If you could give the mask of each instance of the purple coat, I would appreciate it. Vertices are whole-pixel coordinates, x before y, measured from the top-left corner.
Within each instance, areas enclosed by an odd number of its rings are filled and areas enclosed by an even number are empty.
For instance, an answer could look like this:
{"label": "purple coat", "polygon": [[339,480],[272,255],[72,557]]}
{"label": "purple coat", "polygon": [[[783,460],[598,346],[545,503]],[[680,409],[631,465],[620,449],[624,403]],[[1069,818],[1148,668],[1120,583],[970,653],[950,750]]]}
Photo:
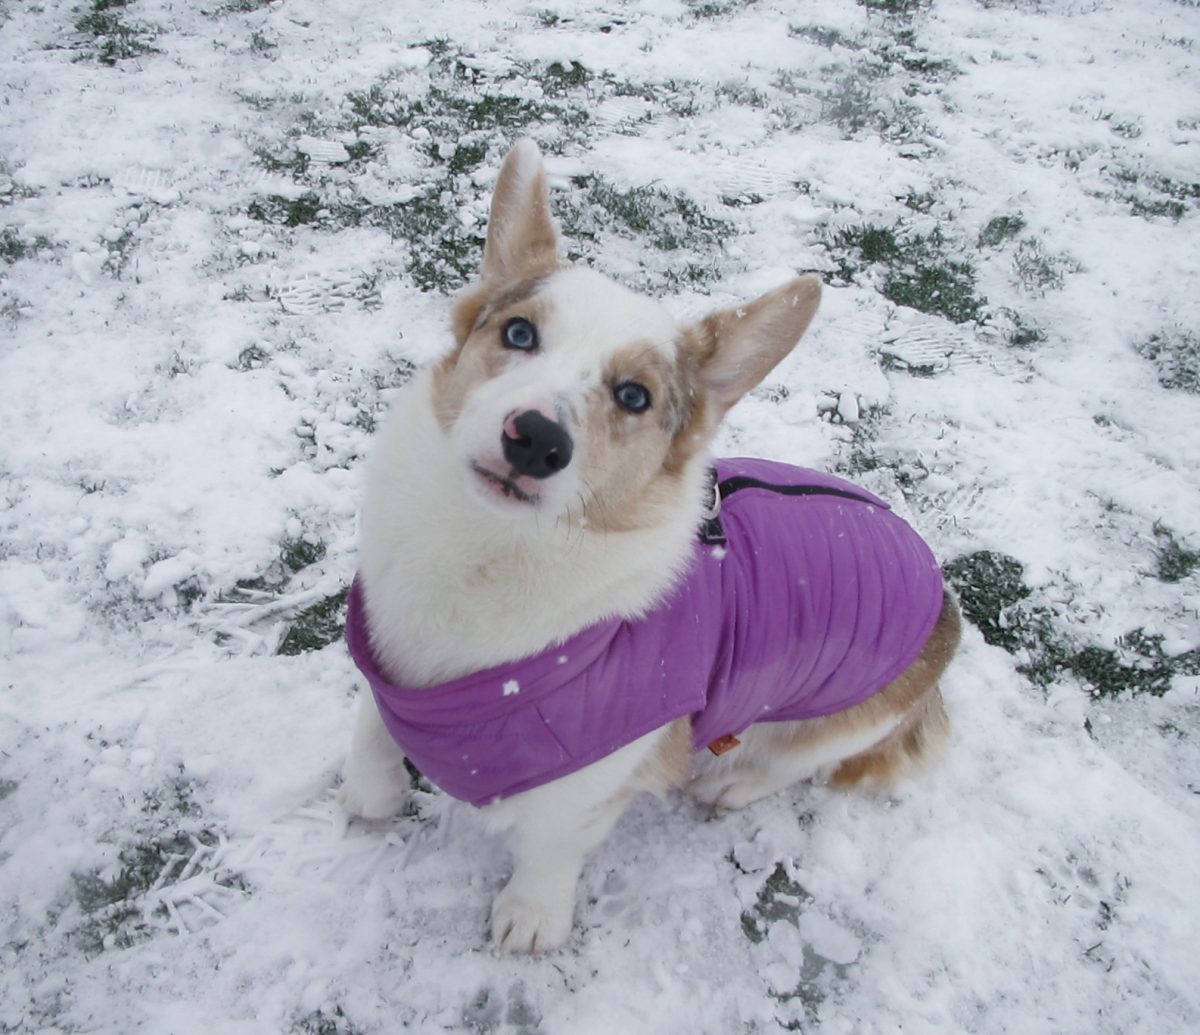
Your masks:
{"label": "purple coat", "polygon": [[455,797],[479,806],[530,789],[582,768],[677,718],[691,716],[695,750],[757,722],[805,719],[837,713],[867,699],[903,672],[917,657],[938,618],[944,594],[941,573],[927,545],[880,498],[830,475],[764,460],[728,459],[715,463],[721,499],[719,525],[697,543],[689,570],[664,601],[640,621],[604,620],[540,654],[422,690],[399,686],[386,679],[372,653],[359,583],[351,586],[346,631],[350,652],[370,684],[384,722],[405,753],[433,783]]}

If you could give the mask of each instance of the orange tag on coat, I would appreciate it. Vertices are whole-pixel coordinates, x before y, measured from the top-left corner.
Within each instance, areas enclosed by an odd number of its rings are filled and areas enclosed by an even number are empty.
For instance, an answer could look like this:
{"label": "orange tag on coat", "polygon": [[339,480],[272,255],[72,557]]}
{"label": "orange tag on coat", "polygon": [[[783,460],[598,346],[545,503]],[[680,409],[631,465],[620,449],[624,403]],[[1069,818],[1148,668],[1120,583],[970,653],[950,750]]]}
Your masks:
{"label": "orange tag on coat", "polygon": [[741,742],[737,737],[731,734],[727,734],[709,743],[708,748],[714,755],[719,756],[739,746]]}

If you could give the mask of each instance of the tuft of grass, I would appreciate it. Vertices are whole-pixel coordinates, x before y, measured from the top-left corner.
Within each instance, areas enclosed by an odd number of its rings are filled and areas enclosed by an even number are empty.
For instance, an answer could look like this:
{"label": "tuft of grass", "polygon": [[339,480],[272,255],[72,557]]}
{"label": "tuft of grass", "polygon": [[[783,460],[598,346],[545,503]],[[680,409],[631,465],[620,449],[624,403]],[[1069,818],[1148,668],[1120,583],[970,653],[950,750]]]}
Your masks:
{"label": "tuft of grass", "polygon": [[216,13],[220,14],[241,13],[249,13],[267,6],[276,0],[228,0],[230,1],[222,5],[217,9]]}
{"label": "tuft of grass", "polygon": [[548,65],[541,76],[541,84],[546,94],[553,97],[561,97],[573,90],[581,89],[587,86],[592,79],[592,75],[584,65],[575,61],[564,63],[556,61]]}
{"label": "tuft of grass", "polygon": [[[74,935],[85,955],[96,955],[106,950],[126,948],[153,934],[154,921],[168,919],[169,914],[164,903],[148,910],[145,903],[147,894],[175,878],[183,864],[200,850],[218,844],[218,837],[210,830],[194,832],[178,830],[169,835],[153,836],[124,848],[118,855],[119,869],[111,877],[96,871],[74,874],[72,879],[76,901],[85,919]],[[245,890],[247,886],[240,874],[223,873],[214,878],[221,887]]]}
{"label": "tuft of grass", "polygon": [[1162,582],[1177,583],[1191,576],[1200,565],[1200,553],[1189,549],[1185,545],[1180,543],[1174,532],[1163,524],[1156,522],[1153,529],[1157,544],[1157,566],[1156,575]]}
{"label": "tuft of grass", "polygon": [[1132,212],[1144,218],[1168,218],[1176,222],[1200,201],[1200,181],[1181,181],[1165,175],[1123,168],[1115,174],[1119,184],[1118,197],[1129,205]]}
{"label": "tuft of grass", "polygon": [[310,534],[296,538],[286,538],[281,542],[278,556],[264,571],[250,578],[239,580],[236,584],[236,590],[263,593],[280,593],[296,573],[318,562],[326,556],[327,549],[323,541]]}
{"label": "tuft of grass", "polygon": [[1078,272],[1081,268],[1075,260],[1064,254],[1053,255],[1046,252],[1040,241],[1035,238],[1026,238],[1019,243],[1013,257],[1013,268],[1019,282],[1024,289],[1040,296],[1051,290],[1061,289],[1066,274]]}
{"label": "tuft of grass", "polygon": [[561,224],[567,236],[578,241],[596,242],[609,233],[652,246],[661,256],[640,260],[644,273],[661,279],[663,289],[703,284],[718,278],[724,242],[736,232],[734,226],[725,220],[711,215],[685,194],[650,185],[621,189],[597,175],[573,177],[574,190],[560,205]]}
{"label": "tuft of grass", "polygon": [[28,254],[29,247],[14,229],[10,227],[2,227],[0,231],[0,259],[10,264],[14,263]]}
{"label": "tuft of grass", "polygon": [[35,254],[41,249],[49,247],[51,242],[44,236],[39,235],[31,241],[24,239],[15,227],[6,226],[0,228],[0,259],[7,263],[11,264]]}
{"label": "tuft of grass", "polygon": [[898,143],[922,140],[929,135],[918,107],[904,97],[891,96],[886,84],[889,66],[872,58],[860,62],[833,81],[830,87],[819,94],[822,119],[838,126],[848,138],[867,131],[877,132],[885,140]]}
{"label": "tuft of grass", "polygon": [[93,0],[89,10],[74,23],[76,30],[90,38],[95,47],[95,58],[103,64],[112,66],[124,60],[156,52],[151,43],[154,33],[150,27],[141,23],[125,21],[121,13],[129,4],[130,0]]}
{"label": "tuft of grass", "polygon": [[697,19],[708,19],[729,16],[744,8],[754,4],[757,0],[725,0],[721,2],[717,0],[687,0],[687,4],[693,17]]}
{"label": "tuft of grass", "polygon": [[321,649],[342,638],[348,589],[343,589],[296,613],[278,648],[277,654],[292,656]]}
{"label": "tuft of grass", "polygon": [[1112,697],[1127,692],[1137,695],[1148,694],[1158,697],[1170,691],[1175,675],[1200,675],[1200,648],[1171,657],[1164,650],[1164,637],[1160,634],[1149,634],[1139,627],[1118,639],[1115,649],[1090,646],[1076,652],[1069,659],[1068,667],[1089,689],[1094,697]]}
{"label": "tuft of grass", "polygon": [[1156,367],[1159,384],[1166,388],[1183,390],[1195,394],[1200,394],[1200,335],[1179,328],[1157,333],[1135,347],[1137,352],[1152,363]]}
{"label": "tuft of grass", "polygon": [[1026,222],[1020,213],[1012,215],[1003,215],[995,217],[988,222],[979,233],[977,245],[981,248],[995,248],[1013,239],[1024,229]]}
{"label": "tuft of grass", "polygon": [[981,316],[987,300],[975,292],[976,272],[970,261],[952,257],[951,246],[937,226],[929,234],[920,234],[899,224],[892,227],[867,225],[845,228],[835,233],[827,245],[838,265],[838,276],[850,281],[873,265],[884,268],[880,291],[894,303],[945,317],[957,323],[977,321]]}
{"label": "tuft of grass", "polygon": [[246,212],[251,218],[267,223],[293,228],[318,222],[326,211],[321,198],[316,193],[306,193],[296,198],[287,198],[277,195],[272,195],[265,199],[252,201]]}
{"label": "tuft of grass", "polygon": [[575,176],[571,182],[582,194],[570,201],[569,215],[564,216],[564,228],[570,220],[569,234],[594,240],[599,229],[614,228],[636,238],[646,239],[659,251],[696,250],[719,248],[734,230],[726,221],[708,215],[693,201],[681,192],[672,193],[654,186],[638,186],[623,191],[597,175]]}
{"label": "tuft of grass", "polygon": [[929,6],[930,0],[857,0],[858,5],[864,7],[869,11],[900,18],[910,18]]}
{"label": "tuft of grass", "polygon": [[818,45],[831,49],[836,46],[854,50],[858,48],[858,44],[838,30],[820,25],[811,24],[802,26],[794,25],[789,26],[789,34],[795,37],[808,40]]}

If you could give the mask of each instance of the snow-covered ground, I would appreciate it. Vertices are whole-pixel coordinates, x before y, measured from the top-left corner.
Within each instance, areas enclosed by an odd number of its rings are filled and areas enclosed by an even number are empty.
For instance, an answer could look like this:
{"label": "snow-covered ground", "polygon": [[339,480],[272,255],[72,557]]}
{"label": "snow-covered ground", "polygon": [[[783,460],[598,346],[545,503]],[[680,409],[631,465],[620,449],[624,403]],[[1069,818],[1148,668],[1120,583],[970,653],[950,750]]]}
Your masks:
{"label": "snow-covered ground", "polygon": [[[369,2],[365,0],[0,2],[0,1032],[118,1033],[633,1032],[1178,1033],[1200,1031],[1200,498],[1200,10],[1193,0],[890,0]],[[508,142],[526,132],[544,145],[572,252],[689,314],[771,286],[793,269],[824,271],[832,286],[807,345],[729,417],[721,447],[844,471],[897,501],[945,560],[975,622],[944,688],[957,733],[942,765],[888,800],[805,787],[719,820],[682,801],[640,801],[590,862],[569,949],[547,960],[495,959],[486,949],[487,906],[510,864],[470,808],[421,792],[411,814],[377,827],[344,824],[332,801],[359,681],[335,632],[342,592],[352,574],[360,462],[390,390],[446,344],[446,299],[476,260],[491,177]]]}

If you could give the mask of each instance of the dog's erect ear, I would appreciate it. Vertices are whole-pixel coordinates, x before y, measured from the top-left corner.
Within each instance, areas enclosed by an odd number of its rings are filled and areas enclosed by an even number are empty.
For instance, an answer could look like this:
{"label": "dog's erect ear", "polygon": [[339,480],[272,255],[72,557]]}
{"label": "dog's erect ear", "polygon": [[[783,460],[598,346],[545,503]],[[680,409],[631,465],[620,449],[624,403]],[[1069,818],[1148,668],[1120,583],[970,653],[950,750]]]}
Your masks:
{"label": "dog's erect ear", "polygon": [[548,187],[540,151],[532,140],[524,137],[515,144],[504,159],[493,194],[481,273],[482,280],[493,282],[520,279],[547,272],[558,265],[558,232],[550,212]]}
{"label": "dog's erect ear", "polygon": [[714,427],[727,410],[745,394],[760,383],[767,375],[797,344],[817,311],[821,293],[821,283],[818,277],[809,275],[792,280],[745,305],[715,312],[688,328],[684,339],[686,348],[692,350],[699,385],[706,395]]}

